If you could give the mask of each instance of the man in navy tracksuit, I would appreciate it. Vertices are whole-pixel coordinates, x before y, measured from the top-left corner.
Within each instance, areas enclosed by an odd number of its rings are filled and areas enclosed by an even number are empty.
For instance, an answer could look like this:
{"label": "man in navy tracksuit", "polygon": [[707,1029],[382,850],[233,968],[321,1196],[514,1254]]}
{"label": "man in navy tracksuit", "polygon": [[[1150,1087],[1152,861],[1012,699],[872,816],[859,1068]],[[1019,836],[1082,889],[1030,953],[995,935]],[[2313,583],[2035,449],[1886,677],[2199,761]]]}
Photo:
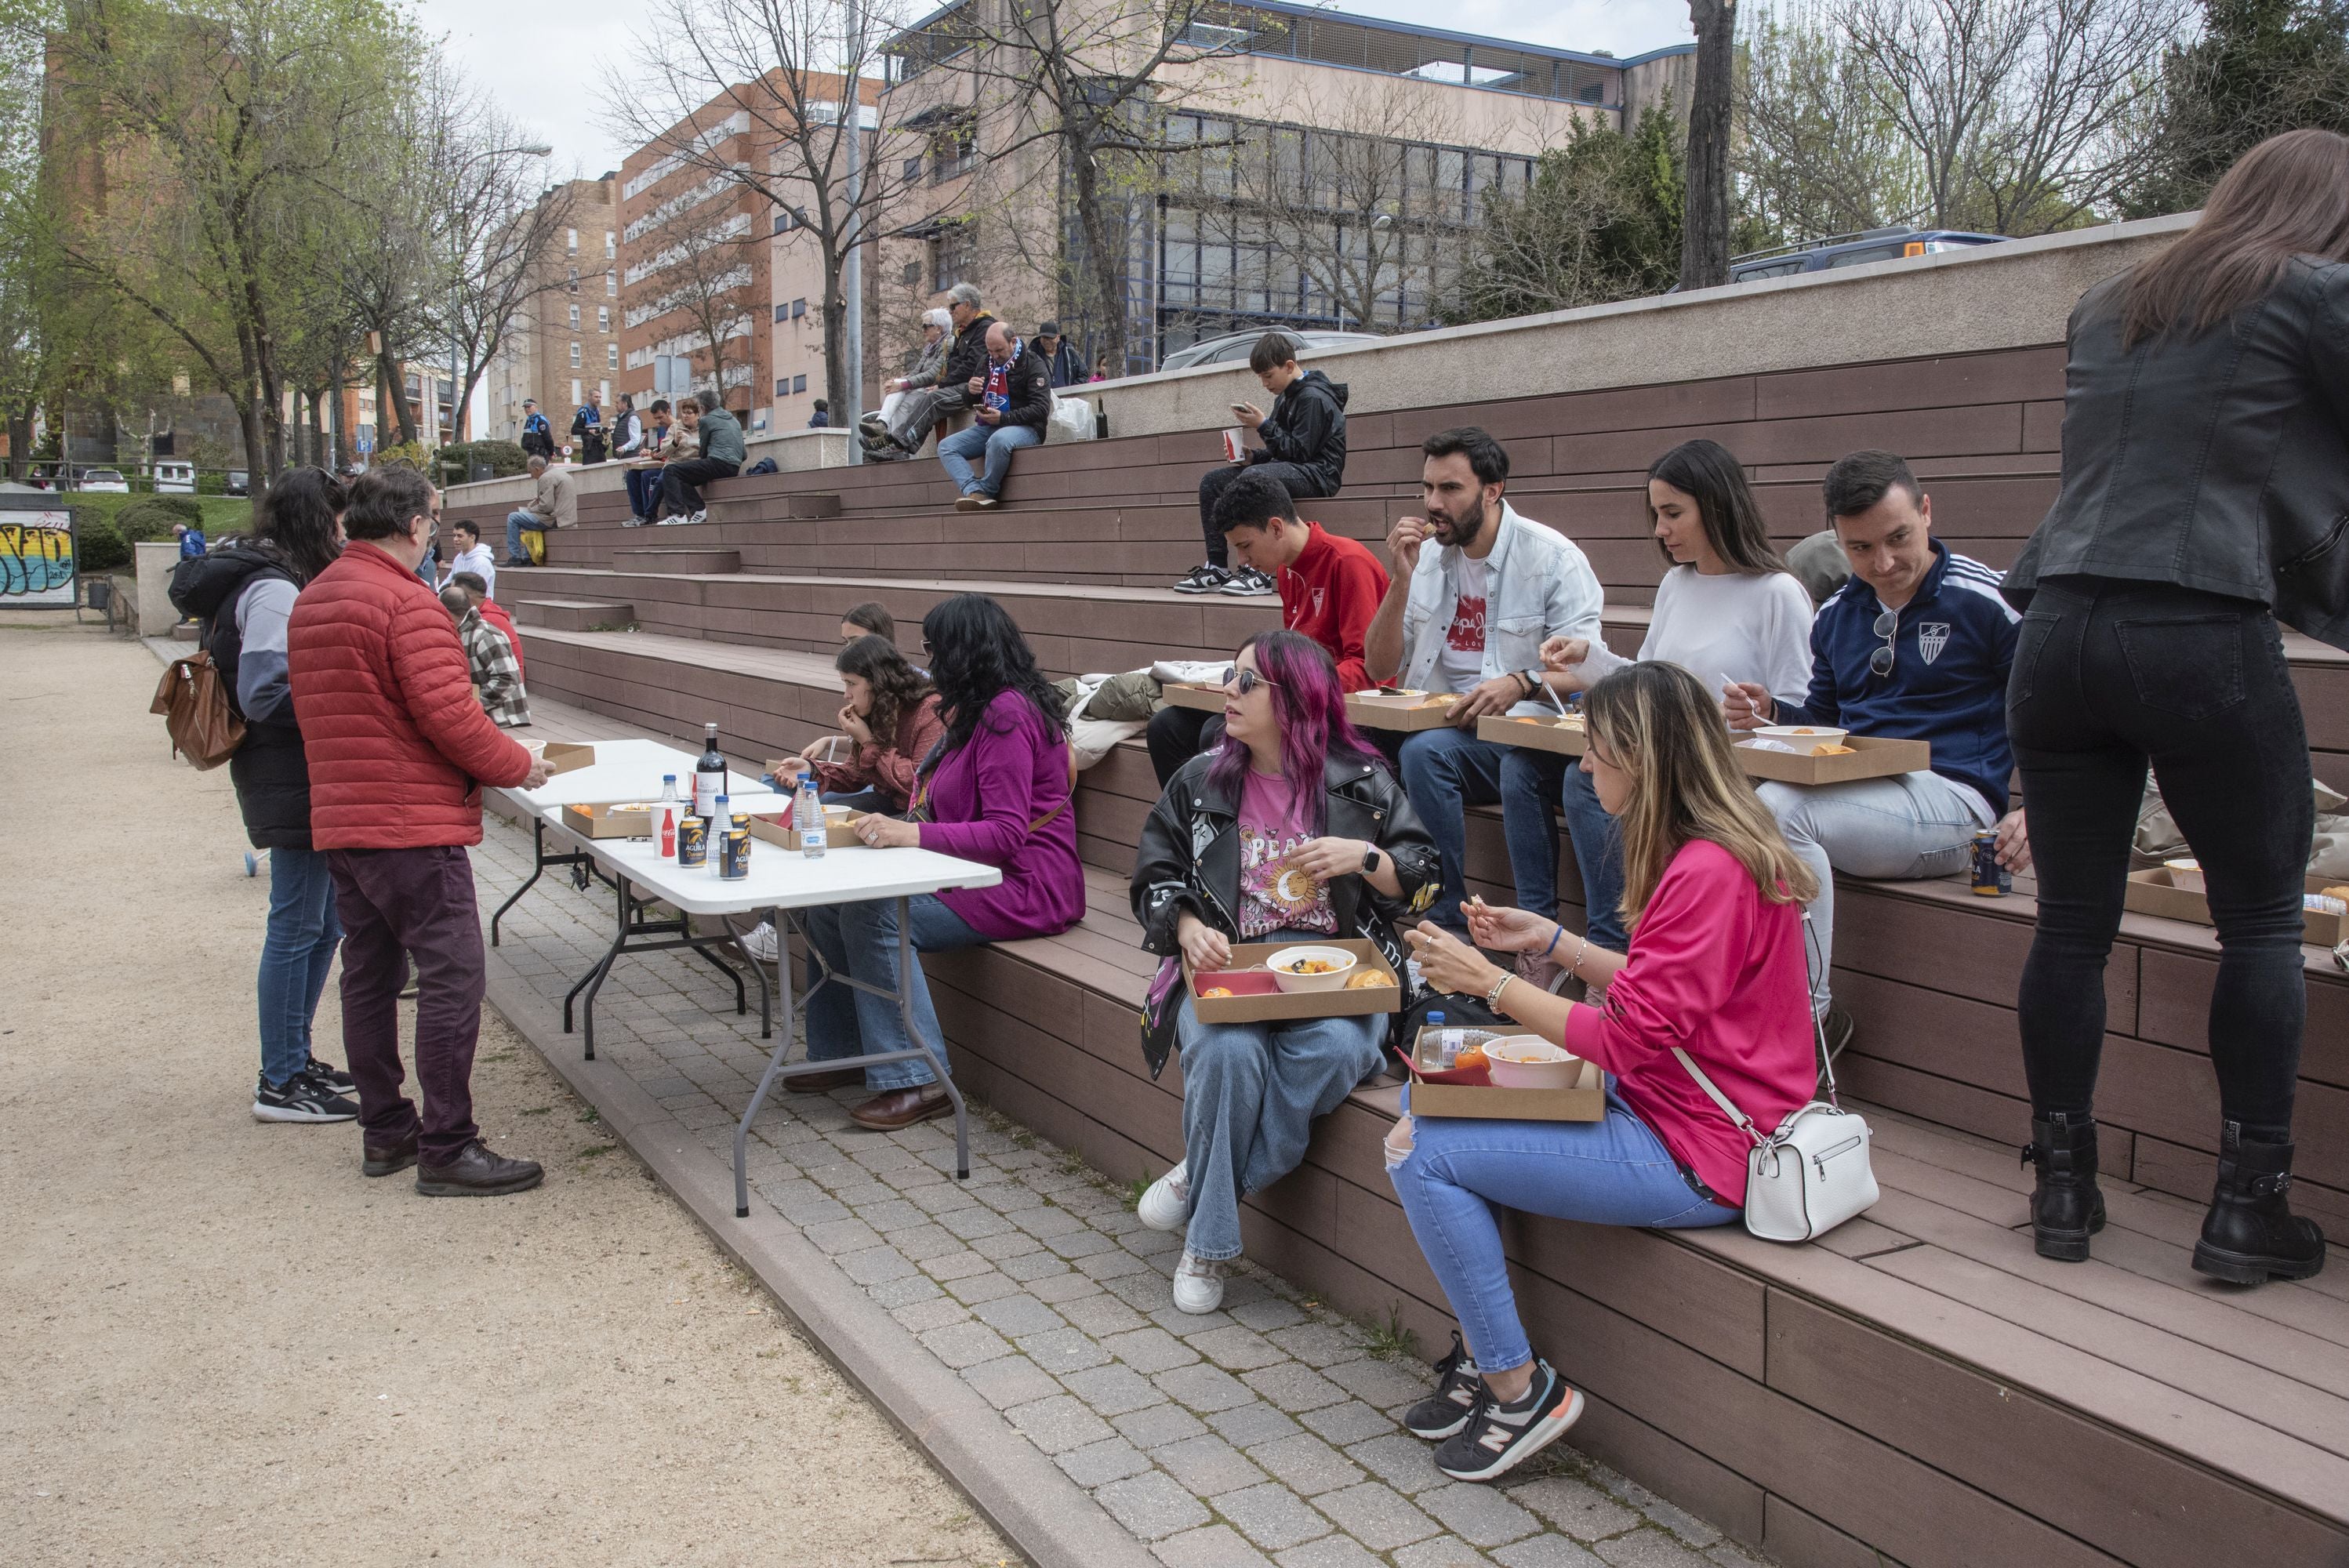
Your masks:
{"label": "man in navy tracksuit", "polygon": [[1930,503],[1905,460],[1887,451],[1860,451],[1839,459],[1824,480],[1826,509],[1853,573],[1818,609],[1812,634],[1815,670],[1801,707],[1775,706],[1766,689],[1748,683],[1728,687],[1724,709],[1733,728],[1750,729],[1764,724],[1839,727],[1857,736],[1926,740],[1932,753],[1930,770],[1835,785],[1798,786],[1766,780],[1758,787],[1791,845],[1818,876],[1822,892],[1809,908],[1817,944],[1812,956],[1814,1007],[1825,1019],[1830,1050],[1839,1050],[1851,1033],[1848,1016],[1828,1006],[1833,930],[1833,871],[1879,881],[1946,877],[1967,867],[1976,832],[1995,828],[2002,863],[2019,870],[2030,863],[2022,809],[2010,810],[2008,786],[2013,765],[2006,730],[2006,694],[2020,619],[1999,594],[2000,573],[1949,550],[1932,538]]}

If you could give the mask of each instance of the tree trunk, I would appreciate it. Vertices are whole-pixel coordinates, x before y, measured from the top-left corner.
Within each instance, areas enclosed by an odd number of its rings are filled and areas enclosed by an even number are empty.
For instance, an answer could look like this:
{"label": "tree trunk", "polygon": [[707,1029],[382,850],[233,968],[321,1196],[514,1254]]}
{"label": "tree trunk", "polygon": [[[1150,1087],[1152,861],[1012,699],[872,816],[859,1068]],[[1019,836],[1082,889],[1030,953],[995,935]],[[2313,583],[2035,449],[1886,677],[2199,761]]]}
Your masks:
{"label": "tree trunk", "polygon": [[10,456],[8,469],[10,478],[20,483],[29,480],[34,441],[33,431],[34,405],[28,402],[20,411],[11,411],[6,423]]}
{"label": "tree trunk", "polygon": [[826,405],[835,421],[842,419],[850,405],[845,348],[846,303],[843,282],[844,260],[842,251],[827,245],[823,253],[822,319]]}
{"label": "tree trunk", "polygon": [[1689,0],[1697,45],[1692,99],[1690,105],[1682,248],[1679,283],[1684,290],[1715,286],[1728,282],[1729,242],[1729,160],[1734,58],[1735,0]]}
{"label": "tree trunk", "polygon": [[1089,141],[1081,127],[1071,126],[1063,139],[1064,155],[1070,161],[1075,204],[1086,249],[1085,268],[1087,291],[1095,296],[1091,303],[1100,338],[1086,347],[1094,358],[1106,349],[1115,364],[1123,365],[1130,347],[1124,292],[1125,235],[1122,222],[1113,237],[1100,191],[1101,182]]}
{"label": "tree trunk", "polygon": [[384,439],[386,420],[381,417],[381,410],[388,409],[396,421],[400,444],[415,443],[419,439],[417,426],[406,402],[397,366],[391,356],[388,335],[378,335],[380,345],[377,356],[378,373],[383,388],[379,402],[378,449],[388,444]]}

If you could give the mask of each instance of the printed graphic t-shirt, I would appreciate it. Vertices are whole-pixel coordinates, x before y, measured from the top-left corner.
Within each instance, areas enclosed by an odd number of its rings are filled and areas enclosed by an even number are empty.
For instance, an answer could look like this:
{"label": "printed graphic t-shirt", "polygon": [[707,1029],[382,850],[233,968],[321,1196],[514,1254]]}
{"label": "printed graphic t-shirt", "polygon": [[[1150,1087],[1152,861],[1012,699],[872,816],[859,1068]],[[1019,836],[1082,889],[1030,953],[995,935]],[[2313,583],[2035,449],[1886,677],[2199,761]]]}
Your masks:
{"label": "printed graphic t-shirt", "polygon": [[1290,851],[1316,836],[1288,779],[1249,771],[1246,778],[1237,822],[1241,844],[1240,936],[1249,941],[1277,931],[1298,930],[1334,934],[1339,926],[1324,883],[1285,863]]}
{"label": "printed graphic t-shirt", "polygon": [[1458,594],[1454,616],[1433,672],[1433,689],[1446,693],[1466,693],[1482,682],[1486,633],[1487,562],[1469,559],[1464,553],[1457,564]]}

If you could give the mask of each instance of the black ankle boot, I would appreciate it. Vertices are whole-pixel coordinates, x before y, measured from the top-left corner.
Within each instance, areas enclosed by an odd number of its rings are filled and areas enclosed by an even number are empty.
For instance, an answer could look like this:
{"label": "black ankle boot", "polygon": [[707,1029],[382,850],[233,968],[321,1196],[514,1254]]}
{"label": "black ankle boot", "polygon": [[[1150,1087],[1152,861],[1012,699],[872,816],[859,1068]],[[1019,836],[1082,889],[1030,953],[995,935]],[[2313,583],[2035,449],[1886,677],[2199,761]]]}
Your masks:
{"label": "black ankle boot", "polygon": [[2192,1257],[2196,1271],[2235,1284],[2258,1284],[2270,1279],[2302,1280],[2316,1274],[2323,1265],[2325,1248],[2323,1233],[2314,1222],[2291,1213],[2287,1201],[2294,1145],[2243,1138],[2239,1122],[2224,1123],[2214,1197]]}
{"label": "black ankle boot", "polygon": [[2096,1182],[2098,1148],[2094,1117],[2057,1114],[2032,1120],[2033,1141],[2022,1150],[2022,1163],[2036,1165],[2036,1181],[2031,1205],[2034,1244],[2038,1255],[2061,1261],[2085,1261],[2089,1255],[2089,1237],[2106,1224],[2105,1204]]}

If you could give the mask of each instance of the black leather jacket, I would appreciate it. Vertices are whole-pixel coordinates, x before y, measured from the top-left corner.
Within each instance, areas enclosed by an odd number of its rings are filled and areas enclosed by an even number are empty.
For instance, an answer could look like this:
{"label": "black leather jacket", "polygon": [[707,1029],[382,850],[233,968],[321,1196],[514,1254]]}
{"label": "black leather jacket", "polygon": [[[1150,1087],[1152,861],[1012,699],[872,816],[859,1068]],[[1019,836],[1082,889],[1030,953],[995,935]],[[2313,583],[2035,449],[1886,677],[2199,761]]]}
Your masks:
{"label": "black leather jacket", "polygon": [[1347,385],[1332,383],[1319,370],[1307,370],[1290,383],[1277,399],[1257,430],[1266,446],[1251,461],[1278,461],[1305,469],[1318,476],[1323,495],[1336,495],[1341,487],[1347,455],[1345,408],[1349,392]]}
{"label": "black leather jacket", "polygon": [[[1164,956],[1179,954],[1179,916],[1188,911],[1237,943],[1241,862],[1236,804],[1208,783],[1209,755],[1193,758],[1173,776],[1143,828],[1130,892],[1146,951]],[[1332,756],[1325,771],[1326,835],[1366,841],[1393,859],[1402,896],[1390,901],[1353,874],[1334,879],[1327,885],[1340,934],[1374,942],[1398,976],[1406,975],[1404,951],[1393,929],[1394,921],[1423,913],[1434,902],[1441,876],[1437,851],[1402,789],[1381,761]],[[1154,1079],[1162,1070],[1174,1044],[1174,1006],[1144,1012],[1143,1050]]]}
{"label": "black leather jacket", "polygon": [[2219,327],[2191,337],[2174,333],[2122,348],[2119,315],[2127,273],[2089,290],[2070,318],[2061,492],[2003,582],[2009,603],[2024,608],[2041,580],[2074,574],[2169,583],[2269,605],[2281,621],[2336,645],[2349,646],[2349,264],[2297,257],[2270,295]]}

